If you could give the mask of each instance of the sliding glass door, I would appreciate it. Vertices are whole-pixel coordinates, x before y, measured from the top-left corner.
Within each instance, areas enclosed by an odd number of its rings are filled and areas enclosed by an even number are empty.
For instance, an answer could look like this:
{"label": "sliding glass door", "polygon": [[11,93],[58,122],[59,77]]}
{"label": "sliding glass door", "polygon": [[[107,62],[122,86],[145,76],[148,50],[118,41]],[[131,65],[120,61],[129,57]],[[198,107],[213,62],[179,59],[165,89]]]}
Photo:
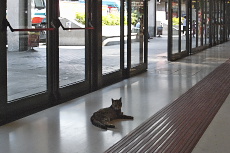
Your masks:
{"label": "sliding glass door", "polygon": [[47,69],[46,46],[44,34],[47,31],[45,30],[32,31],[37,28],[42,28],[46,18],[46,5],[44,0],[38,1],[32,1],[29,3],[25,0],[7,0],[7,16],[8,24],[12,27],[7,29],[7,89],[8,101],[10,101],[31,95],[47,91],[47,75],[46,73]]}
{"label": "sliding glass door", "polygon": [[188,39],[189,34],[188,17],[187,13],[188,9],[188,5],[186,0],[171,0],[169,3],[169,18],[168,23],[169,27],[168,40],[168,59],[171,60],[176,60],[183,57],[188,55],[188,43],[189,43]]}
{"label": "sliding glass door", "polygon": [[89,73],[90,67],[90,52],[90,31],[94,29],[91,23],[91,19],[89,18],[89,14],[91,14],[89,7],[91,2],[87,0],[85,1],[59,1],[59,7],[60,13],[58,18],[60,25],[58,33],[59,34],[58,41],[58,45],[59,53],[58,57],[59,69],[58,68],[59,74],[58,84],[61,97],[64,98],[80,92],[85,92],[90,90],[90,71]]}
{"label": "sliding glass door", "polygon": [[221,0],[216,1],[204,0],[195,0],[191,1],[181,0],[170,0],[169,7],[169,20],[168,25],[169,23],[168,46],[168,59],[172,61],[195,53],[201,51],[210,46],[216,45],[220,43],[225,42],[227,39],[226,31],[227,29],[226,23],[227,19],[226,14],[226,10],[228,2]]}
{"label": "sliding glass door", "polygon": [[129,75],[135,74],[147,69],[147,65],[148,41],[148,2],[146,1],[134,0],[136,1],[129,1],[129,0],[125,2],[127,6],[125,10],[125,14],[127,14],[127,21],[128,25],[127,29],[128,33],[127,42],[127,70],[129,73]]}
{"label": "sliding glass door", "polygon": [[148,9],[148,1],[144,1],[104,0],[100,1],[90,0],[70,1],[64,0],[3,0],[0,6],[0,18],[1,24],[0,43],[1,49],[0,72],[0,100],[0,124],[8,122],[59,104],[66,101],[96,90],[122,80],[136,74],[146,71],[147,67],[148,47]]}

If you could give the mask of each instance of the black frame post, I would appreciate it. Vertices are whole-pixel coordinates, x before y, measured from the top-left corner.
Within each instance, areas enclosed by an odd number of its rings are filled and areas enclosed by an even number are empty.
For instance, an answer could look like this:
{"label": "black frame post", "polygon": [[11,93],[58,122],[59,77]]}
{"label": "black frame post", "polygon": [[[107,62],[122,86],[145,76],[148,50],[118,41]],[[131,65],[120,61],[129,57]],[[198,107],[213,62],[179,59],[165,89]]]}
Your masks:
{"label": "black frame post", "polygon": [[0,9],[0,126],[3,121],[4,123],[6,107],[7,103],[7,47],[6,49],[7,41],[7,28],[4,24],[4,20],[6,19],[6,0],[4,0],[1,2]]}
{"label": "black frame post", "polygon": [[57,104],[59,99],[59,29],[57,25],[58,20],[59,16],[59,2],[58,0],[52,1],[47,1],[47,21],[48,25],[46,25],[50,28],[53,24],[57,26],[55,29],[56,30],[48,31],[47,34],[47,50],[48,48],[47,55],[47,87],[50,100],[53,105]]}
{"label": "black frame post", "polygon": [[92,49],[91,52],[91,71],[92,69],[91,76],[91,91],[94,91],[102,87],[102,0],[93,0],[92,3],[91,12],[92,10],[92,24],[94,28],[93,33],[92,31],[91,42]]}

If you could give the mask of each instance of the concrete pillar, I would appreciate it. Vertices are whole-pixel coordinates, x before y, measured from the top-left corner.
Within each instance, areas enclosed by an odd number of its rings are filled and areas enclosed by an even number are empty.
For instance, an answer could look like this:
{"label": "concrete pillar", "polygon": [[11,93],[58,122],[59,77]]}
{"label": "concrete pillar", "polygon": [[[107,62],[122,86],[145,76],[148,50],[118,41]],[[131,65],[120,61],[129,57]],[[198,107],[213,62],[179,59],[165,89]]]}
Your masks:
{"label": "concrete pillar", "polygon": [[[9,22],[14,29],[17,29],[28,28],[28,20],[31,20],[31,15],[30,13],[31,11],[32,10],[27,7],[31,8],[31,3],[28,4],[28,0],[8,0],[7,3],[7,18]],[[7,35],[8,51],[24,51],[28,50],[28,32],[11,32],[8,28]]]}

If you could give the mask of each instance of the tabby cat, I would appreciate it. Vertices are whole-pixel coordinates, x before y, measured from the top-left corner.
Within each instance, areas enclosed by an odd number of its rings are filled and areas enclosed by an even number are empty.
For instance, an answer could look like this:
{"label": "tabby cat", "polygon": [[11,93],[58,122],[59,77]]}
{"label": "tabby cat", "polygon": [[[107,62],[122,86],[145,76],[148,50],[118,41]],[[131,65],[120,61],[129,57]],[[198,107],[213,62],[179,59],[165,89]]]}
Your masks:
{"label": "tabby cat", "polygon": [[101,109],[94,113],[91,117],[91,121],[93,125],[103,129],[111,128],[115,128],[115,125],[114,125],[108,122],[117,119],[133,119],[133,117],[131,116],[123,115],[123,111],[122,113],[121,111],[122,104],[121,99],[121,98],[116,100],[112,99],[112,105],[110,107],[104,108]]}

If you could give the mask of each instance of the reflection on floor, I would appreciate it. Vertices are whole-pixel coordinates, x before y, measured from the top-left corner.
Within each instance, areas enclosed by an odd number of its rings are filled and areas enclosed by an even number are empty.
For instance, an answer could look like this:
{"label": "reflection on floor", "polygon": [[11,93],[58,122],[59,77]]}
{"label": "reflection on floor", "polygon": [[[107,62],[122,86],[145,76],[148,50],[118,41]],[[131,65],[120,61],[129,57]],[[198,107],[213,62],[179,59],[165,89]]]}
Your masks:
{"label": "reflection on floor", "polygon": [[[149,68],[147,72],[94,92],[70,101],[61,105],[48,109],[0,127],[0,144],[1,152],[6,153],[101,153],[107,149],[159,110],[172,102],[230,57],[229,46],[230,48],[230,42],[222,44],[197,54],[175,62],[168,62],[164,56],[154,56],[154,46],[149,45]],[[223,123],[223,117],[227,117],[225,107],[229,109],[229,103],[230,99],[228,98],[218,114],[212,123],[194,150],[194,152],[225,152],[229,150],[227,143],[223,138],[229,139],[228,132],[219,134],[219,130],[214,130],[216,126],[220,127],[218,123]],[[115,121],[116,128],[105,131],[93,126],[89,120],[91,115],[100,108],[111,106],[111,98],[115,99],[122,97],[123,103],[122,111],[126,114],[134,116],[134,120],[120,121]],[[229,128],[229,123],[224,122],[221,130],[224,126]],[[224,140],[220,147],[217,142],[222,142],[220,139]],[[212,151],[209,146],[216,147]],[[216,151],[218,148],[227,150]],[[224,129],[222,131],[228,131]]]}

